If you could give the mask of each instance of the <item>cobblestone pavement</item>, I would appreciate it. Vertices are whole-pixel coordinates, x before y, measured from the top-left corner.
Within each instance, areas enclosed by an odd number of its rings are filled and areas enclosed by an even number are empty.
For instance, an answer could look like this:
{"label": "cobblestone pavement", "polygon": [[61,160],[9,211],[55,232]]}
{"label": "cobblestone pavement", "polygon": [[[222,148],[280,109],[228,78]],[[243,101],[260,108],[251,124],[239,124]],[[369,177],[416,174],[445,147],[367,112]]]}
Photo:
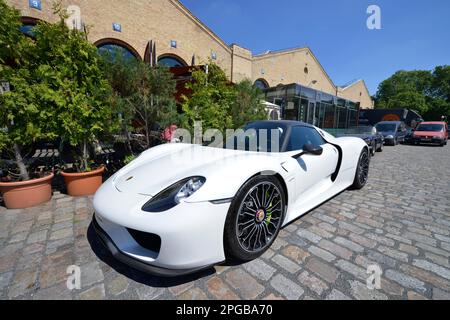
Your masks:
{"label": "cobblestone pavement", "polygon": [[[42,206],[25,210],[8,210],[0,207],[0,299],[252,299],[450,299],[450,148],[399,146],[385,148],[384,153],[377,153],[371,164],[370,183],[361,191],[346,191],[283,229],[271,249],[261,258],[244,265],[221,266],[190,276],[173,279],[158,278],[131,269],[113,260],[98,242],[90,226],[92,211],[91,198],[72,198],[62,194],[55,194],[52,201]],[[381,290],[368,290],[366,283],[368,265],[378,264],[382,269]],[[78,265],[81,269],[81,289],[69,291],[66,286],[68,265]]]}

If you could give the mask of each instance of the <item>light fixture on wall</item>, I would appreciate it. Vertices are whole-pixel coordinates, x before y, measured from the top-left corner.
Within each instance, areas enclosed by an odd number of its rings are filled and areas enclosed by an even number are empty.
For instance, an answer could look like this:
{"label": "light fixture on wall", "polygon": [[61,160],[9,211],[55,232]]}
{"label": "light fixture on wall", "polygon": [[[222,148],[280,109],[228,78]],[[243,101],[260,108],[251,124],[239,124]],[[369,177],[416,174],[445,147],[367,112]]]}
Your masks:
{"label": "light fixture on wall", "polygon": [[33,9],[42,10],[42,7],[41,0],[29,0],[29,7]]}
{"label": "light fixture on wall", "polygon": [[177,41],[175,40],[171,40],[170,44],[171,48],[177,48]]}
{"label": "light fixture on wall", "polygon": [[117,23],[113,23],[112,25],[113,31],[117,32],[121,32],[122,31],[121,24]]}
{"label": "light fixture on wall", "polygon": [[212,60],[217,60],[217,56],[216,52],[212,52],[211,55]]}

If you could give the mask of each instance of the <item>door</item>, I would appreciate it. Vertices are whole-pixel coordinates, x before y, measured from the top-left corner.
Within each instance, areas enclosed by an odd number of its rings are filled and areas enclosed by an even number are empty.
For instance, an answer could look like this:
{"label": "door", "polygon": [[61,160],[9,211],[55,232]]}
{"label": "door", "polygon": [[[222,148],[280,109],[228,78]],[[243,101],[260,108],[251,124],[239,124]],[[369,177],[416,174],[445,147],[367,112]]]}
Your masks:
{"label": "door", "polygon": [[336,171],[339,156],[338,151],[333,145],[327,143],[317,131],[313,128],[302,126],[292,127],[289,145],[289,149],[296,153],[302,150],[304,145],[309,143],[316,146],[321,146],[324,152],[320,155],[314,155],[306,154],[297,159],[298,166],[295,176],[295,189],[294,193],[297,201],[307,201],[315,197],[332,185],[331,176]]}
{"label": "door", "polygon": [[308,106],[307,113],[307,120],[306,122],[310,124],[315,125],[314,123],[315,121],[315,103],[311,102],[310,102]]}

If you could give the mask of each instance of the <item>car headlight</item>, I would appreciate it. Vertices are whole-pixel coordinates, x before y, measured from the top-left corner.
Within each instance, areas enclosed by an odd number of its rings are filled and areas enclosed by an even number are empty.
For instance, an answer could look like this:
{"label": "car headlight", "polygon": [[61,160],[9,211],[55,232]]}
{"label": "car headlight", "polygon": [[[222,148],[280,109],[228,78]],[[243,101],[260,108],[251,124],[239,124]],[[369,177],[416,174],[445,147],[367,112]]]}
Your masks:
{"label": "car headlight", "polygon": [[143,211],[150,212],[161,212],[166,211],[174,207],[180,203],[182,199],[188,198],[202,187],[206,180],[204,177],[197,176],[184,179],[178,182],[167,188],[148,201],[142,208]]}
{"label": "car headlight", "polygon": [[393,135],[389,135],[385,138],[389,139],[393,139],[395,137]]}

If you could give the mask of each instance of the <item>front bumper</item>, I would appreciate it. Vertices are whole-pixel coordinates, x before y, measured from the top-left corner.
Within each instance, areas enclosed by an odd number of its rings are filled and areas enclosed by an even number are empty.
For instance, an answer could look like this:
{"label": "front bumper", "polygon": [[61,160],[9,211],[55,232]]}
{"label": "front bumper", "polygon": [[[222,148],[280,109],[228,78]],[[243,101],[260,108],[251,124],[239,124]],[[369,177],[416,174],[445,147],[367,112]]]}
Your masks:
{"label": "front bumper", "polygon": [[210,266],[206,266],[188,269],[168,269],[151,265],[129,256],[120,251],[106,232],[101,228],[96,219],[94,214],[92,225],[97,235],[103,244],[109,251],[115,259],[138,270],[151,274],[159,276],[168,277],[174,277],[192,273],[196,272],[208,267]]}
{"label": "front bumper", "polygon": [[387,138],[389,137],[384,137],[384,144],[391,145],[395,144],[395,137],[393,137],[391,138],[392,137]]}
{"label": "front bumper", "polygon": [[445,142],[445,139],[441,138],[435,138],[417,137],[413,137],[412,140],[412,142],[417,143],[422,143],[437,144],[441,144]]}
{"label": "front bumper", "polygon": [[[150,273],[162,276],[176,276],[194,272],[224,261],[225,257],[223,245],[223,230],[230,203],[214,204],[210,202],[189,203],[183,202],[168,211],[157,213],[142,212],[141,207],[149,200],[149,196],[119,192],[109,180],[98,191],[94,199],[95,217],[93,221],[93,226],[99,237],[115,258],[137,269]],[[144,246],[131,234],[130,230],[156,235],[160,238],[160,245],[157,250]]]}

